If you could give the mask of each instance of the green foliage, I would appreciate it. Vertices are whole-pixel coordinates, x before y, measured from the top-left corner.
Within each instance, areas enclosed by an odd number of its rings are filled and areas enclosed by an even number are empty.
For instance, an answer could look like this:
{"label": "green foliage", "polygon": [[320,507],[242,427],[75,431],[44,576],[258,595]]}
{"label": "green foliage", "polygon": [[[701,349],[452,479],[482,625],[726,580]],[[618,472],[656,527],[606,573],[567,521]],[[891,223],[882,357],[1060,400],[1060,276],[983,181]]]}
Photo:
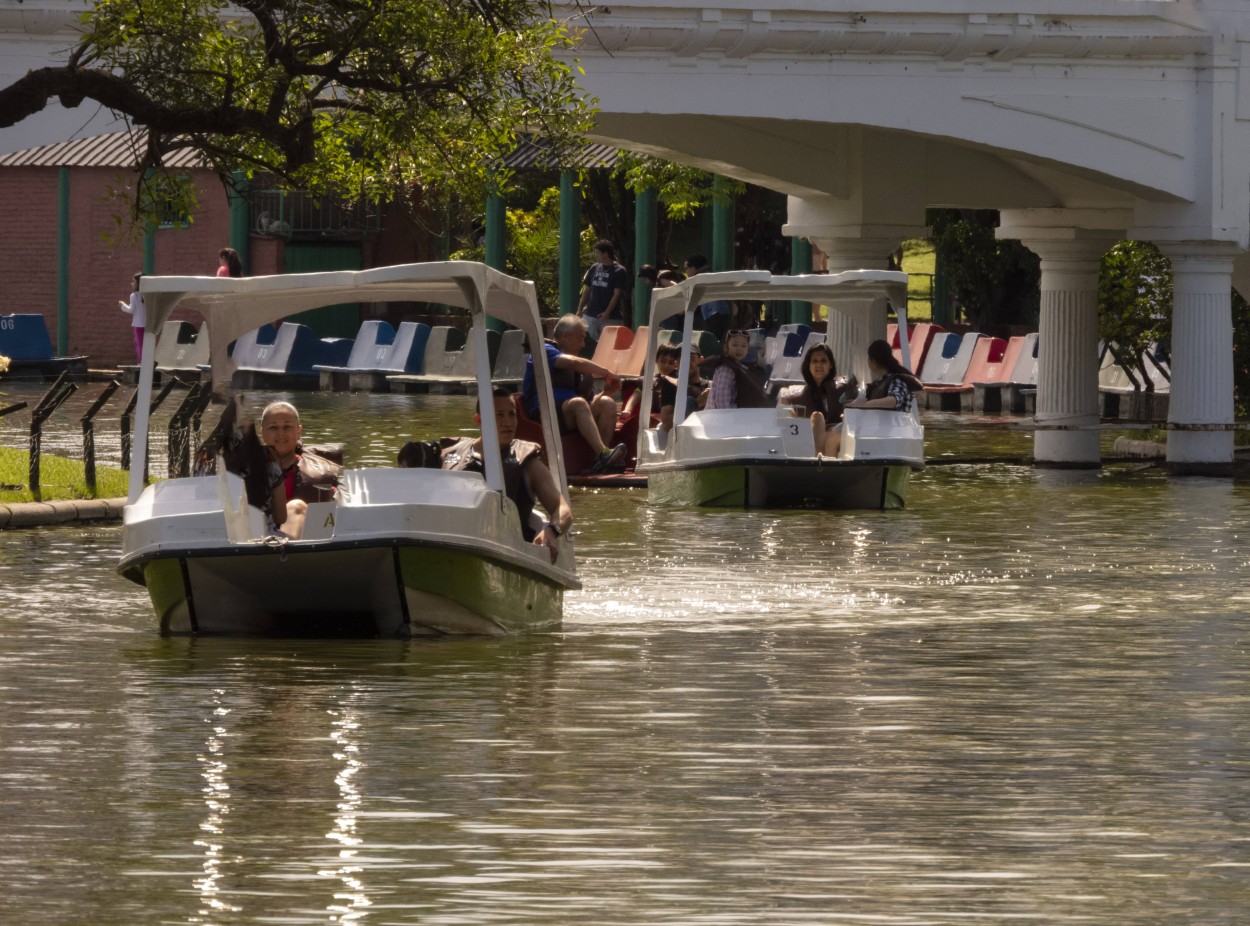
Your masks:
{"label": "green foliage", "polygon": [[957,294],[974,329],[993,324],[1036,324],[1039,308],[1040,261],[1018,241],[996,239],[994,230],[998,223],[997,213],[990,210],[931,210],[930,218],[938,264],[946,274],[951,291]]}
{"label": "green foliage", "polygon": [[614,170],[624,181],[626,187],[634,193],[653,188],[657,194],[657,200],[670,220],[679,221],[693,217],[699,210],[715,201],[726,203],[745,192],[746,184],[727,178],[720,178],[704,170],[638,154],[622,152],[617,161]]}
{"label": "green foliage", "polygon": [[[1233,342],[1234,348],[1234,385],[1236,401],[1236,414],[1238,418],[1250,417],[1250,304],[1235,290],[1232,299]],[[1250,435],[1243,431],[1237,431],[1238,442],[1243,444]]]}
{"label": "green foliage", "polygon": [[1111,345],[1118,363],[1130,372],[1147,390],[1153,386],[1141,359],[1142,352],[1156,343],[1167,345],[1170,341],[1173,294],[1171,264],[1151,242],[1123,241],[1113,246],[1102,258],[1098,288],[1100,338]]}
{"label": "green foliage", "polygon": [[[506,210],[505,236],[507,260],[507,273],[535,282],[541,311],[547,315],[557,314],[559,307],[560,192],[558,187],[551,187],[541,192],[535,209],[510,208]],[[591,229],[582,229],[579,245],[579,261],[590,263],[594,237]],[[452,254],[452,260],[484,260],[484,246],[476,243]]]}
{"label": "green foliage", "polygon": [[[95,493],[88,492],[84,479],[83,462],[43,453],[40,460],[41,501],[52,501],[96,498],[119,498],[128,494],[128,474],[124,471],[97,465],[97,489]],[[25,450],[0,447],[0,502],[8,504],[35,501],[27,486],[29,475],[29,453]],[[19,489],[10,489],[5,486],[23,486]]]}
{"label": "green foliage", "polygon": [[[542,136],[556,163],[565,163],[589,126],[590,111],[575,83],[575,69],[556,58],[573,47],[574,37],[545,3],[528,0],[389,0],[385,3],[304,0],[96,0],[82,16],[83,37],[65,66],[36,69],[0,92],[0,126],[15,124],[58,98],[70,105],[93,99],[148,130],[139,168],[161,174],[161,157],[180,148],[193,148],[223,176],[267,171],[289,187],[384,201],[415,185],[436,193],[455,192],[479,202],[490,184],[506,185],[509,177],[497,167],[525,130]],[[142,213],[159,197],[139,195],[135,208]]]}

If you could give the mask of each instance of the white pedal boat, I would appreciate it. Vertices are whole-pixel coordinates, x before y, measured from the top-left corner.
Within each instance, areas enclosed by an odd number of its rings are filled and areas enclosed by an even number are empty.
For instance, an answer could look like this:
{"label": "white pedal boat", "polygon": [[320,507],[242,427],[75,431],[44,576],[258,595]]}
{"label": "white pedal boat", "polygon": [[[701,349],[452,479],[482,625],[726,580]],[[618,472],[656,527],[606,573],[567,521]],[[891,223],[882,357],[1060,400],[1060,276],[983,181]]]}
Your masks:
{"label": "white pedal boat", "polygon": [[[147,587],[163,633],[394,637],[428,634],[505,634],[552,629],[561,624],[563,591],[579,588],[571,537],[562,538],[556,564],[545,549],[524,541],[516,507],[506,494],[493,415],[481,416],[486,473],[390,468],[346,469],[335,501],[310,504],[304,534],[298,541],[266,536],[264,515],[246,502],[242,480],[233,474],[171,479],[143,487],[156,334],[176,306],[201,312],[209,328],[214,388],[230,383],[229,343],[250,330],[296,312],[338,303],[402,301],[439,303],[466,308],[484,341],[487,314],[523,330],[532,345],[543,337],[533,285],[472,262],[439,262],[350,271],[247,278],[145,277],[140,284],[147,310],[129,498],[124,514],[122,574]],[[548,466],[567,497],[567,485],[558,434],[547,433]],[[488,353],[478,354],[478,389],[489,408],[492,382]],[[546,365],[537,366],[540,393],[550,410],[553,403]],[[396,435],[396,448],[408,435]]]}
{"label": "white pedal boat", "polygon": [[[838,457],[817,456],[809,420],[790,416],[788,407],[699,410],[689,414],[678,404],[671,433],[654,426],[639,428],[636,472],[647,476],[649,499],[657,503],[684,506],[758,507],[818,507],[844,509],[888,509],[905,507],[911,472],[924,469],[924,431],[914,401],[908,412],[847,408]],[[704,303],[719,300],[798,300],[824,305],[850,319],[837,329],[854,332],[853,343],[831,344],[842,373],[854,372],[861,383],[867,381],[866,350],[871,341],[885,336],[887,305],[905,306],[907,276],[900,272],[861,270],[830,275],[774,276],[763,270],[697,274],[675,287],[653,290],[641,409],[650,409],[661,321],[683,314],[682,350],[678,382],[688,381],[694,312]],[[905,314],[898,325],[905,338]]]}

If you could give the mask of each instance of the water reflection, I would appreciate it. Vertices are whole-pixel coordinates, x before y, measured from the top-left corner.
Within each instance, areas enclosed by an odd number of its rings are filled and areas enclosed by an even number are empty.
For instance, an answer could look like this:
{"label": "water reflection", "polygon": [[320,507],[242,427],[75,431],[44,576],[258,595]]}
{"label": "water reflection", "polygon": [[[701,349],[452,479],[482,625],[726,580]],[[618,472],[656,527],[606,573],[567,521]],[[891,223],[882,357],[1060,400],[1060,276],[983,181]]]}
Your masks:
{"label": "water reflection", "polygon": [[222,853],[226,836],[225,825],[230,809],[230,789],[227,780],[228,765],[224,760],[224,742],[228,734],[223,722],[230,711],[221,705],[222,690],[212,692],[214,703],[212,726],[204,753],[196,757],[202,766],[203,792],[207,813],[200,827],[203,836],[193,844],[203,852],[203,876],[192,882],[202,901],[199,922],[210,922],[222,913],[239,912],[240,908],[225,902],[222,897]]}
{"label": "water reflection", "polygon": [[[1157,473],[1044,471],[1006,464],[933,467],[916,479],[913,507],[903,512],[701,512],[650,508],[643,492],[575,492],[583,592],[568,595],[564,632],[513,640],[277,641],[158,639],[145,595],[114,574],[119,528],[0,532],[0,850],[6,873],[5,921],[40,926],[91,919],[94,924],[367,922],[608,924],[1087,923],[1126,926],[1239,923],[1250,902],[1250,658],[1246,646],[1249,489],[1223,480],[1168,480]],[[389,430],[459,427],[464,397],[428,397],[419,417],[389,419]],[[390,430],[353,441],[381,459]],[[352,399],[355,414],[367,414],[375,399]],[[308,400],[319,426],[331,413]]]}
{"label": "water reflection", "polygon": [[358,815],[362,808],[362,797],[354,782],[356,775],[363,767],[358,739],[361,724],[360,715],[348,708],[332,713],[331,738],[335,748],[332,759],[342,765],[334,781],[340,792],[334,828],[326,838],[340,846],[335,866],[319,872],[322,876],[341,880],[343,888],[334,894],[334,902],[327,907],[331,922],[346,923],[358,922],[366,916],[370,902],[362,878],[364,870],[359,854],[363,841],[357,834]]}

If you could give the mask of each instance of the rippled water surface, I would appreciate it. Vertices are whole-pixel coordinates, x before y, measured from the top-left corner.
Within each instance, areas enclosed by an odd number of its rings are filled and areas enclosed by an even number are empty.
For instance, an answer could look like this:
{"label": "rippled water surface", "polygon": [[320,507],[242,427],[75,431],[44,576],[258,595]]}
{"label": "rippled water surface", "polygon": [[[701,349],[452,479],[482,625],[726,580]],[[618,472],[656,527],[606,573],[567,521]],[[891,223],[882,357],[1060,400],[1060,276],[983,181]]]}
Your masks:
{"label": "rippled water surface", "polygon": [[[982,464],[933,466],[916,480],[909,510],[884,513],[693,511],[649,507],[644,491],[574,491],[583,592],[568,594],[563,632],[520,639],[417,642],[161,640],[144,592],[114,574],[121,532],[114,526],[0,532],[0,867],[5,923],[840,924],[1244,924],[1250,904],[1249,486],[1214,480],[1167,480],[1152,471],[1055,472]],[[402,439],[470,425],[464,397],[300,397],[312,438],[347,438],[349,463],[386,463]],[[1028,434],[929,429],[930,458],[1027,454]]]}

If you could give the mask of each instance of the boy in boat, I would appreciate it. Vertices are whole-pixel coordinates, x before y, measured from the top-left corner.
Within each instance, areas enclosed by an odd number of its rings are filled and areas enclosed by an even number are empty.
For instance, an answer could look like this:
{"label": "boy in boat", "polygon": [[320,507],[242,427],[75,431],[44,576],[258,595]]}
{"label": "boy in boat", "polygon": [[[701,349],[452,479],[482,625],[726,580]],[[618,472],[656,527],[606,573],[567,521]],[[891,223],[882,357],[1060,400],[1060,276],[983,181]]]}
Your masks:
{"label": "boy in boat", "polygon": [[[543,348],[547,362],[559,417],[559,430],[563,433],[578,432],[596,454],[596,460],[589,471],[593,474],[602,472],[623,458],[627,450],[624,443],[608,446],[617,424],[618,406],[610,394],[619,386],[618,376],[589,359],[579,356],[586,339],[586,323],[580,316],[564,315],[555,325],[552,339],[544,343]],[[533,366],[535,356],[532,352],[527,359],[522,389],[527,414],[536,421],[540,419],[539,400]],[[603,392],[594,394],[593,380],[596,376],[604,380]]]}
{"label": "boy in boat", "polygon": [[[538,444],[515,439],[518,418],[512,395],[506,388],[496,386],[491,392],[497,433],[502,453],[505,492],[518,509],[522,534],[525,540],[547,548],[553,564],[558,556],[560,538],[571,529],[573,518],[569,503],[560,490],[553,475],[541,458],[541,449]],[[476,438],[443,438],[439,443],[439,463],[434,463],[424,445],[409,442],[399,453],[399,466],[439,465],[446,470],[484,472],[481,435]],[[535,500],[547,511],[548,521],[537,532],[529,522]],[[473,420],[481,427],[480,403]]]}

